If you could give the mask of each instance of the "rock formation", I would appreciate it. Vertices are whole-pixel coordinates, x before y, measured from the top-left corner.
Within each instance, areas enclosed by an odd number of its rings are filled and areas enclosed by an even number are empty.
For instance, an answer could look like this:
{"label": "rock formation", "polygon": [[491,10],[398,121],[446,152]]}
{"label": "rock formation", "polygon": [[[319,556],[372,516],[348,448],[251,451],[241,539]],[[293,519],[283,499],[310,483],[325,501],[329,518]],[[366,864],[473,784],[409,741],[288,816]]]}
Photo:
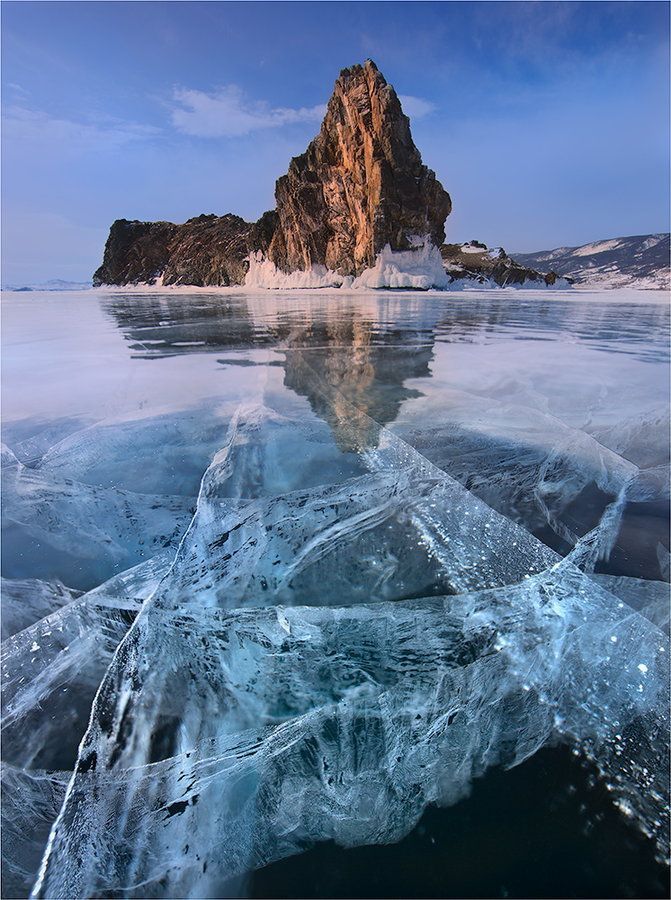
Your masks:
{"label": "rock formation", "polygon": [[163,284],[207,286],[243,284],[248,265],[247,259],[251,251],[267,251],[276,223],[276,213],[265,213],[257,223],[252,224],[235,215],[201,215],[180,225],[164,222],[153,223],[134,221],[118,220],[113,223],[107,242],[102,266],[93,275],[94,284],[154,283],[160,278]]}
{"label": "rock formation", "polygon": [[392,250],[410,250],[412,237],[429,237],[438,248],[445,239],[444,222],[451,209],[450,198],[432,171],[425,167],[411,137],[409,120],[402,111],[399,98],[371,60],[342,71],[336,82],[319,135],[313,140],[304,154],[292,160],[288,173],[277,181],[276,196],[279,224],[270,246],[269,259],[284,272],[309,269],[313,265],[321,265],[342,275],[357,275],[375,264],[376,257],[388,244]]}
{"label": "rock formation", "polygon": [[387,245],[391,251],[408,251],[422,238],[439,247],[445,237],[444,222],[451,209],[450,199],[433,172],[422,164],[420,155],[412,140],[409,122],[394,91],[371,60],[342,71],[337,81],[320,132],[302,155],[293,159],[287,172],[276,184],[276,211],[267,213],[254,225],[234,215],[196,217],[181,225],[119,220],[112,225],[101,267],[94,273],[94,284],[154,283],[160,279],[163,284],[224,285],[244,283],[250,253],[262,254],[284,273],[304,271],[318,265],[343,276],[354,276],[373,266],[379,254]]}
{"label": "rock formation", "polygon": [[304,153],[291,161],[288,172],[276,182],[276,210],[265,213],[257,223],[250,223],[234,215],[201,215],[182,224],[117,220],[111,227],[102,264],[93,277],[94,285],[154,284],[207,286],[249,284],[265,287],[292,286],[312,287],[355,283],[375,287],[416,287],[447,286],[451,279],[490,277],[500,283],[518,283],[539,274],[507,262],[481,264],[476,272],[450,256],[450,244],[438,251],[445,239],[444,222],[451,210],[451,199],[432,171],[423,165],[398,97],[371,60],[340,72],[319,133]]}
{"label": "rock formation", "polygon": [[545,273],[520,264],[510,257],[503,248],[490,249],[484,244],[478,241],[472,241],[466,244],[443,244],[440,250],[447,273],[453,281],[472,280],[482,284],[495,283],[501,287],[519,285],[531,281],[543,283],[548,286],[555,285],[558,275],[552,271]]}
{"label": "rock formation", "polygon": [[169,257],[168,246],[178,226],[167,222],[144,222],[121,219],[113,223],[106,243],[102,265],[96,271],[93,276],[93,285],[106,284],[120,285],[132,283],[153,283],[166,267]]}

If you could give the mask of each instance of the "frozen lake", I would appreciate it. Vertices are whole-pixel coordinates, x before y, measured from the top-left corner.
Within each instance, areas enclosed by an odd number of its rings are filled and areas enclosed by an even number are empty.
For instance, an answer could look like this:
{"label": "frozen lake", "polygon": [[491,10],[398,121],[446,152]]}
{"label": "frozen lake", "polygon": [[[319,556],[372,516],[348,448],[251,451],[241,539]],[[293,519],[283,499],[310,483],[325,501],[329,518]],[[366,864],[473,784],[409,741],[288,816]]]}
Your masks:
{"label": "frozen lake", "polygon": [[237,292],[226,290],[3,294],[3,895],[51,897],[396,896],[668,896],[668,871],[660,861],[668,849],[669,299],[655,292],[499,291],[452,293]]}

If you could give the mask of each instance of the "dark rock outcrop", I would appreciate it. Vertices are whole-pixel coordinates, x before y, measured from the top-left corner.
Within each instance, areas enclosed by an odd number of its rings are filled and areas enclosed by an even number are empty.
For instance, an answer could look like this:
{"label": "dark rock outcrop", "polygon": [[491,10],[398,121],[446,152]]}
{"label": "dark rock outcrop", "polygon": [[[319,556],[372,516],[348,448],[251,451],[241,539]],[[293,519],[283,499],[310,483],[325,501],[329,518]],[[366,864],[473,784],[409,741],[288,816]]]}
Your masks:
{"label": "dark rock outcrop", "polygon": [[251,249],[250,239],[254,226],[236,215],[228,214],[223,216],[202,215],[189,220],[178,227],[168,247],[169,257],[163,276],[163,284],[185,284],[202,286],[242,284],[247,270],[246,260]]}
{"label": "dark rock outcrop", "polygon": [[93,275],[93,286],[102,284],[119,285],[138,283],[153,283],[166,267],[169,257],[168,246],[177,229],[176,225],[166,222],[144,222],[121,219],[115,221],[111,227],[105,248],[103,262]]}
{"label": "dark rock outcrop", "polygon": [[342,71],[336,82],[319,135],[313,140],[304,154],[292,160],[287,174],[277,181],[276,198],[279,226],[270,245],[269,258],[282,271],[307,270],[312,264],[321,264],[342,275],[358,275],[364,269],[373,265],[378,254],[388,243],[393,251],[410,249],[412,236],[428,236],[437,247],[445,239],[444,222],[451,209],[451,199],[431,170],[424,166],[411,137],[409,119],[403,114],[399,98],[371,60]]}
{"label": "dark rock outcrop", "polygon": [[443,244],[440,250],[446,270],[453,280],[469,279],[481,283],[492,281],[502,287],[523,284],[529,281],[542,282],[549,286],[555,284],[558,275],[552,271],[545,273],[521,265],[514,260],[501,248],[490,250],[480,241],[472,241],[467,244]]}
{"label": "dark rock outcrop", "polygon": [[257,223],[250,223],[232,214],[221,216],[203,214],[180,225],[165,222],[153,223],[119,220],[113,224],[107,241],[103,263],[93,276],[94,285],[152,283],[162,276],[162,284],[206,286],[242,284],[248,267],[247,258],[252,250],[267,251],[276,225],[276,213],[265,213]]}
{"label": "dark rock outcrop", "polygon": [[240,284],[244,279],[246,268],[245,259],[249,252],[248,241],[251,225],[238,216],[228,215],[220,217],[213,215],[202,215],[189,220],[178,227],[169,245],[169,259],[163,274],[163,284],[188,284],[202,286]]}

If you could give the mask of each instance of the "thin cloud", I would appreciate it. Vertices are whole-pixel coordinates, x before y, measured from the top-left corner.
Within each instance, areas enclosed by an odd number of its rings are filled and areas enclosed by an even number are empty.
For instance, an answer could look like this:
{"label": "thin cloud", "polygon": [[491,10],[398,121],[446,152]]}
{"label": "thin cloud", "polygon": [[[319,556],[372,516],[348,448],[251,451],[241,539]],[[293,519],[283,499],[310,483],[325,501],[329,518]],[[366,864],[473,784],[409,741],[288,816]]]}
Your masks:
{"label": "thin cloud", "polygon": [[434,104],[427,100],[410,95],[399,95],[399,99],[401,103],[403,110],[408,117],[415,119],[419,119],[433,112],[436,108]]}
{"label": "thin cloud", "polygon": [[14,82],[7,82],[7,88],[20,98],[28,98],[31,94],[19,84]]}
{"label": "thin cloud", "polygon": [[12,143],[21,150],[30,144],[36,144],[54,149],[58,148],[76,152],[83,152],[93,149],[116,149],[129,143],[150,138],[157,134],[158,130],[152,127],[107,118],[96,122],[82,122],[53,116],[46,112],[17,105],[12,105],[5,108],[2,119],[3,131],[3,143],[7,146]]}
{"label": "thin cloud", "polygon": [[249,100],[237,85],[227,85],[211,93],[192,89],[176,88],[173,93],[173,99],[179,105],[172,110],[172,124],[179,131],[185,134],[202,137],[239,137],[258,130],[277,128],[290,124],[309,122],[319,122],[324,116],[326,109],[325,105],[298,108],[272,107],[265,102]]}
{"label": "thin cloud", "polygon": [[[291,108],[287,107],[271,107],[268,103],[249,99],[237,85],[228,85],[211,92],[185,88],[174,88],[173,99],[176,104],[171,115],[173,126],[182,133],[200,137],[239,137],[258,130],[277,128],[296,123],[313,123],[321,121],[326,111],[326,106],[322,104],[310,107]],[[400,99],[406,114],[416,119],[424,117],[434,111],[435,107],[430,101],[409,95],[402,95]]]}

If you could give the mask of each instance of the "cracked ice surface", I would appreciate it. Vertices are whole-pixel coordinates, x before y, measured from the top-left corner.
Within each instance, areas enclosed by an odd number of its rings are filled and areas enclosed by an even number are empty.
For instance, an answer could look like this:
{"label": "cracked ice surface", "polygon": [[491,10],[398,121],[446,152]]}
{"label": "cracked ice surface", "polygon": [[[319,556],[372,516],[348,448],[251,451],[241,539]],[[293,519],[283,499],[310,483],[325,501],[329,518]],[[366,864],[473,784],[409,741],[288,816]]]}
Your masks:
{"label": "cracked ice surface", "polygon": [[21,578],[29,567],[41,574],[48,571],[74,587],[90,588],[115,572],[131,567],[168,546],[176,546],[190,518],[192,506],[191,497],[140,494],[119,489],[95,487],[67,478],[61,479],[18,464],[2,469],[3,510],[4,520],[3,549],[5,569],[11,576]]}
{"label": "cracked ice surface", "polygon": [[[79,743],[87,727],[91,704],[115,650],[137,613],[143,601],[155,587],[171,562],[172,554],[165,552],[80,596],[2,643],[2,715],[3,765],[2,769],[3,893],[9,896],[27,895],[34,879],[50,828],[61,806],[71,771],[76,761]],[[26,582],[17,582],[22,590]]]}
{"label": "cracked ice surface", "polygon": [[[427,803],[451,804],[465,794],[472,779],[492,765],[516,765],[549,741],[565,738],[591,750],[617,796],[653,833],[664,814],[664,726],[655,713],[664,707],[666,638],[654,625],[578,569],[573,560],[589,565],[603,537],[599,529],[564,561],[522,529],[503,518],[387,431],[378,449],[361,457],[369,473],[332,485],[246,502],[232,512],[220,507],[236,467],[230,458],[251,447],[242,412],[203,478],[196,514],[172,565],[123,640],[102,683],[65,802],[53,831],[35,895],[53,897],[98,895],[120,890],[130,896],[215,896],[226,880],[329,837],[346,846],[397,840],[413,827]],[[428,583],[444,596],[421,596]],[[249,415],[257,436],[261,410]],[[641,763],[640,732],[650,750]]]}
{"label": "cracked ice surface", "polygon": [[[549,743],[562,742],[593,759],[619,808],[665,852],[668,798],[668,585],[600,570],[614,551],[629,501],[657,498],[658,483],[648,474],[667,460],[645,448],[640,430],[663,427],[660,416],[646,413],[620,427],[608,420],[580,421],[542,400],[541,385],[507,383],[501,397],[481,383],[441,389],[441,397],[402,389],[415,402],[401,410],[376,372],[366,331],[307,347],[302,323],[278,326],[286,384],[302,397],[289,399],[276,382],[278,353],[264,349],[246,357],[244,388],[209,412],[109,416],[91,425],[68,420],[2,450],[9,527],[20,535],[3,590],[11,634],[2,644],[4,895],[170,897],[224,896],[237,876],[330,838],[345,846],[397,841],[415,825],[427,804],[453,805],[490,766],[515,766]],[[45,572],[23,571],[19,548],[42,547]],[[428,358],[421,335],[403,356],[424,374]]]}

